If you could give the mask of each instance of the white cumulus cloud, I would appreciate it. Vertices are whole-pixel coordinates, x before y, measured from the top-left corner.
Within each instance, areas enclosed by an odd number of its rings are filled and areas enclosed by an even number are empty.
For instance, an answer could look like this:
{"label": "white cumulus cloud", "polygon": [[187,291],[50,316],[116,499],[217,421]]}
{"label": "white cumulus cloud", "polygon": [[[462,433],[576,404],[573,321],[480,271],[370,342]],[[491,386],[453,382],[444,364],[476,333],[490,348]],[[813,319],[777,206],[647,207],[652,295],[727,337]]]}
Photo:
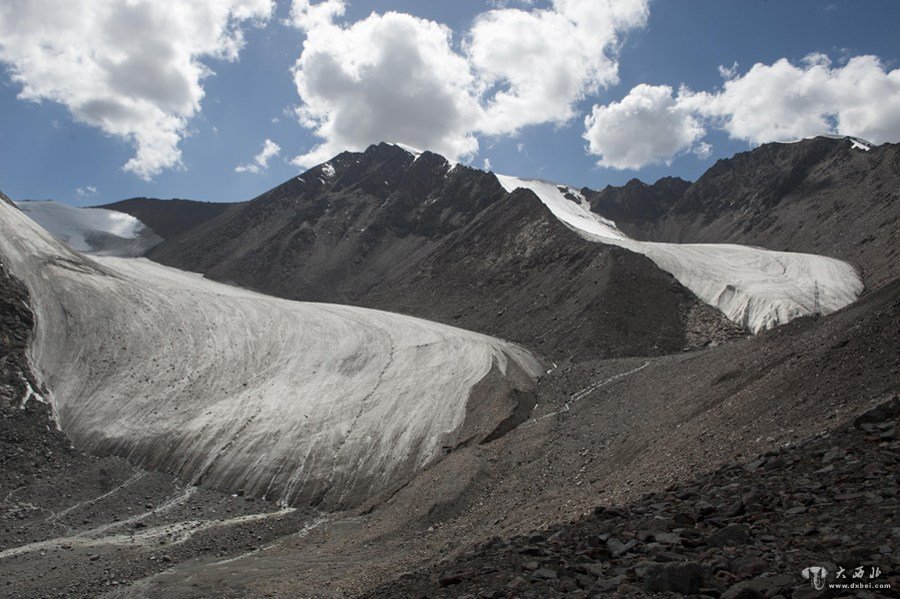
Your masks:
{"label": "white cumulus cloud", "polygon": [[887,71],[876,56],[860,56],[852,58],[844,65],[836,67],[823,54],[811,54],[798,66],[782,58],[771,65],[755,64],[746,74],[728,79],[721,90],[710,93],[699,93],[685,100],[700,114],[709,117],[732,137],[755,144],[777,141],[788,141],[825,133],[860,136],[876,143],[900,140],[900,69]]}
{"label": "white cumulus cloud", "polygon": [[331,1],[310,7],[294,5],[294,22],[308,33],[302,52],[294,68],[294,78],[302,103],[297,112],[301,122],[326,141],[294,161],[299,165],[308,166],[326,160],[343,149],[359,149],[373,142],[386,140],[434,150],[452,158],[472,156],[479,145],[468,129],[480,117],[480,109],[471,92],[474,80],[466,61],[452,50],[450,29],[436,23],[400,13],[374,14],[347,27],[334,24],[330,19],[342,10],[344,3]]}
{"label": "white cumulus cloud", "polygon": [[200,60],[207,57],[235,61],[243,44],[242,27],[246,22],[268,19],[274,8],[273,0],[5,0],[0,6],[0,60],[8,65],[12,80],[21,86],[20,99],[35,101],[52,101],[65,105],[76,120],[102,129],[105,133],[130,141],[137,153],[123,167],[145,179],[181,164],[180,139],[186,134],[187,122],[199,112],[204,92],[201,81],[212,72]]}
{"label": "white cumulus cloud", "polygon": [[247,172],[257,174],[267,170],[270,159],[278,155],[281,150],[280,146],[276,143],[269,139],[266,139],[260,152],[256,155],[250,163],[235,167],[235,172],[242,173]]}
{"label": "white cumulus cloud", "polygon": [[813,53],[796,65],[783,58],[770,65],[756,64],[741,76],[737,66],[719,69],[725,81],[719,90],[695,92],[682,88],[676,94],[667,86],[638,85],[621,101],[593,107],[592,115],[586,119],[584,136],[589,142],[588,151],[599,157],[598,164],[604,167],[637,169],[649,164],[668,161],[681,152],[692,151],[702,158],[708,156],[711,148],[702,139],[708,129],[721,129],[733,138],[755,145],[778,141],[791,141],[823,134],[833,134],[857,136],[878,143],[900,140],[900,69],[889,71],[876,56],[855,56],[841,66],[836,66],[823,54]]}
{"label": "white cumulus cloud", "polygon": [[436,151],[454,160],[471,158],[479,149],[477,135],[508,135],[528,125],[565,122],[575,116],[574,104],[590,93],[617,82],[617,52],[623,33],[645,24],[648,12],[647,0],[554,0],[550,8],[500,8],[478,15],[471,30],[461,35],[458,44],[447,26],[401,13],[372,14],[351,24],[338,21],[345,13],[345,0],[293,0],[292,23],[307,35],[293,73],[301,102],[297,112],[300,122],[323,140],[321,144],[293,160],[300,166],[315,165],[343,149],[355,150],[385,139]]}
{"label": "white cumulus cloud", "polygon": [[562,123],[574,117],[574,104],[586,95],[618,82],[617,52],[621,34],[645,25],[649,12],[645,0],[554,0],[550,9],[529,10],[503,9],[488,11],[477,18],[466,39],[465,52],[486,92],[486,115],[478,129],[488,134],[508,134],[526,126],[550,122]]}
{"label": "white cumulus cloud", "polygon": [[[637,169],[649,164],[670,161],[676,154],[691,149],[706,133],[699,121],[675,98],[671,86],[637,85],[623,100],[604,106],[594,106],[592,114],[586,117],[584,138],[589,142],[589,152],[600,157],[598,162],[600,166],[618,169]],[[705,144],[696,148],[698,152],[708,154],[710,148]]]}

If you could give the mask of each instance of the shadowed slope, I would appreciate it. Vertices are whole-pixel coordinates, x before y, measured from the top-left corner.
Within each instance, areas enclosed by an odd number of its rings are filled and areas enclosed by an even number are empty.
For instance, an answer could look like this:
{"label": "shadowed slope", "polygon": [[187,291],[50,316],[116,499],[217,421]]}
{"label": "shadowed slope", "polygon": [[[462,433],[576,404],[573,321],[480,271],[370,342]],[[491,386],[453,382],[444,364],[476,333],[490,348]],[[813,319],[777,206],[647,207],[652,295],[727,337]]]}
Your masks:
{"label": "shadowed slope", "polygon": [[132,198],[96,207],[125,213],[135,217],[152,229],[158,236],[164,239],[170,239],[216,217],[237,204],[207,202],[179,199]]}

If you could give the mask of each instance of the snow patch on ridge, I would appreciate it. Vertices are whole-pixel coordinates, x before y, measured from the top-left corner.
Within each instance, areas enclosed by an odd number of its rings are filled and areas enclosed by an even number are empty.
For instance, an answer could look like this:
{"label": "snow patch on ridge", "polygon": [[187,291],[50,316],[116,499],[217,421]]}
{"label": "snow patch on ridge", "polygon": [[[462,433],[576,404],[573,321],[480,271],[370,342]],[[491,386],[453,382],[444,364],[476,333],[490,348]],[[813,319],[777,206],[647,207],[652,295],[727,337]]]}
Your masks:
{"label": "snow patch on ridge", "polygon": [[[401,143],[393,142],[390,144],[401,149],[412,155],[414,158],[414,163],[424,152],[424,151],[409,145]],[[448,160],[446,159],[449,165],[448,173],[458,166],[458,162]]]}
{"label": "snow patch on ridge", "polygon": [[[496,176],[506,191],[510,192],[520,187],[533,191],[557,218],[575,230],[597,237],[607,239],[626,239],[625,235],[618,230],[614,222],[590,211],[589,205],[585,198],[579,192],[575,192],[567,186],[541,180],[527,180],[509,176],[496,174]],[[573,201],[565,197],[567,192],[578,200]]]}
{"label": "snow patch on ridge", "polygon": [[409,145],[397,142],[392,142],[391,145],[398,147],[413,155],[414,159],[418,159],[424,151]]}
{"label": "snow patch on ridge", "polygon": [[853,136],[833,134],[822,134],[805,138],[784,141],[776,141],[773,143],[794,144],[809,139],[813,139],[819,137],[830,139],[841,140],[848,139],[852,144],[851,149],[857,149],[865,151],[869,151],[873,147],[877,145],[864,139]]}
{"label": "snow patch on ridge", "polygon": [[619,246],[647,257],[705,302],[723,312],[726,317],[756,333],[779,325],[801,316],[829,314],[855,301],[865,288],[858,272],[850,265],[839,260],[816,255],[774,251],[733,244],[678,244],[636,241],[630,238],[616,228],[615,223],[591,211],[588,203],[582,197],[578,202],[565,198],[567,187],[543,181],[496,175],[508,193],[520,187],[533,191],[558,219],[587,240]]}

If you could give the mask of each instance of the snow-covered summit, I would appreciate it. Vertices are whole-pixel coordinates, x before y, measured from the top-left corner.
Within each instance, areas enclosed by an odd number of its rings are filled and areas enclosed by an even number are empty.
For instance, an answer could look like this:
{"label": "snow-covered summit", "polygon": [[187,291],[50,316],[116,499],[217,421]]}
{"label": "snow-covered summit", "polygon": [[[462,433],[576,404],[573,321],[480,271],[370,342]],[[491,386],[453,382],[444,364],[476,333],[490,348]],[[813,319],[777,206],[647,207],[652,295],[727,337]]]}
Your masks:
{"label": "snow-covered summit", "polygon": [[128,214],[111,210],[96,208],[77,208],[54,201],[27,201],[17,202],[17,206],[29,217],[56,238],[78,251],[100,255],[119,256],[139,256],[162,241],[153,231],[137,218]]}

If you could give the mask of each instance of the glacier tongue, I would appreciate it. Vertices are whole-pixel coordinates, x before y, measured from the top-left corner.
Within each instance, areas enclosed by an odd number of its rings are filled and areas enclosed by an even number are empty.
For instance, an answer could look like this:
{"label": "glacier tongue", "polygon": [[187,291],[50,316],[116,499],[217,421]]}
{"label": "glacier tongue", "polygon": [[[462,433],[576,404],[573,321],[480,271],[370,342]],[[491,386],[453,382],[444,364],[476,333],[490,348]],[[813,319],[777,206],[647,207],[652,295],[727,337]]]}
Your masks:
{"label": "glacier tongue", "polygon": [[836,259],[816,255],[766,250],[760,248],[730,244],[679,244],[636,241],[628,237],[617,228],[613,222],[591,211],[587,201],[577,192],[565,186],[543,181],[496,175],[502,185],[509,193],[518,188],[531,189],[559,220],[588,240],[618,246],[646,256],[705,302],[719,309],[731,320],[756,333],[802,316],[831,313],[855,301],[864,289],[859,273],[851,265]]}
{"label": "glacier tongue", "polygon": [[443,454],[443,446],[486,435],[514,409],[513,388],[529,395],[542,365],[519,346],[478,334],[406,316],[348,306],[292,302],[225,285],[142,259],[110,257],[87,259],[56,240],[14,207],[0,203],[0,258],[29,288],[38,325],[30,355],[37,375],[49,387],[61,427],[82,448],[99,454],[116,453],[144,466],[167,471],[197,484],[295,503],[316,503],[328,508],[350,506],[378,492],[390,490]]}
{"label": "glacier tongue", "polygon": [[55,237],[77,251],[104,255],[127,256],[139,256],[163,240],[134,216],[116,211],[98,208],[77,208],[54,201],[25,201],[15,203],[21,210]]}

